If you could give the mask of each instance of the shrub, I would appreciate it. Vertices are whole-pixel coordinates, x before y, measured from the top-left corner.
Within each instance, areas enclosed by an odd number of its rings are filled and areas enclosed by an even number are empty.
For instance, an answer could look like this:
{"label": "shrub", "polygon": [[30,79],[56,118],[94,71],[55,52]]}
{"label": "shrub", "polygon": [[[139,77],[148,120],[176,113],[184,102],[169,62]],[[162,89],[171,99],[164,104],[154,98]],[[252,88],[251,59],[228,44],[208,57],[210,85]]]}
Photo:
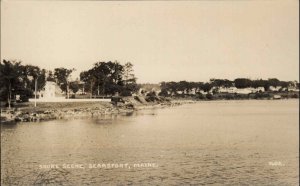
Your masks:
{"label": "shrub", "polygon": [[196,98],[199,99],[205,99],[204,95],[202,93],[198,92],[196,95]]}
{"label": "shrub", "polygon": [[120,96],[132,96],[132,95],[131,91],[127,90],[122,90],[120,94]]}
{"label": "shrub", "polygon": [[166,90],[162,90],[158,95],[164,97],[169,97],[170,96]]}
{"label": "shrub", "polygon": [[213,99],[213,95],[209,93],[207,95],[206,93],[206,97],[208,100],[212,100]]}
{"label": "shrub", "polygon": [[171,101],[171,99],[166,97],[159,97],[160,101],[169,102]]}
{"label": "shrub", "polygon": [[148,96],[144,99],[148,102],[154,102],[156,99],[156,97],[152,96]]}
{"label": "shrub", "polygon": [[256,99],[269,98],[272,96],[268,93],[256,93],[254,97]]}
{"label": "shrub", "polygon": [[234,96],[231,94],[226,94],[225,93],[224,98],[228,100],[234,99]]}
{"label": "shrub", "polygon": [[124,105],[127,107],[125,108],[134,109],[135,108],[133,104],[131,103]]}
{"label": "shrub", "polygon": [[151,92],[149,93],[148,93],[145,99],[148,103],[149,102],[159,101],[161,100],[157,97],[155,92]]}
{"label": "shrub", "polygon": [[31,90],[27,89],[23,90],[20,92],[20,101],[23,102],[28,102],[30,97],[31,99],[33,96],[33,92]]}
{"label": "shrub", "polygon": [[153,97],[157,96],[155,95],[157,94],[153,91],[152,91],[148,93],[147,92],[146,96]]}
{"label": "shrub", "polygon": [[299,98],[299,95],[298,94],[294,94],[290,97],[295,98]]}

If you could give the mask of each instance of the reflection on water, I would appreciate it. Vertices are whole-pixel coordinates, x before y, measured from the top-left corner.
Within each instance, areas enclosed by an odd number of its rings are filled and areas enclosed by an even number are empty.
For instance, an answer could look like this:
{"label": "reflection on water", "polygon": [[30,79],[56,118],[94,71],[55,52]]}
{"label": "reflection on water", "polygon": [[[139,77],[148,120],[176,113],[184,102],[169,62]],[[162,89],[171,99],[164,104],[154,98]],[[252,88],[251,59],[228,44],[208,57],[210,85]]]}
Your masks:
{"label": "reflection on water", "polygon": [[[258,101],[225,101],[203,102],[171,108],[146,110],[136,112],[129,115],[113,115],[100,118],[87,118],[72,120],[60,120],[37,123],[22,123],[15,125],[2,125],[1,136],[1,178],[2,185],[30,185],[34,184],[75,185],[124,184],[147,185],[213,184],[276,185],[298,185],[298,159],[298,141],[299,117],[298,100]],[[123,168],[106,168],[113,164],[124,164]],[[40,167],[51,165],[59,167],[50,169]],[[92,164],[106,167],[88,168]],[[142,163],[151,163],[156,166],[146,166]],[[84,168],[67,168],[76,165]]]}

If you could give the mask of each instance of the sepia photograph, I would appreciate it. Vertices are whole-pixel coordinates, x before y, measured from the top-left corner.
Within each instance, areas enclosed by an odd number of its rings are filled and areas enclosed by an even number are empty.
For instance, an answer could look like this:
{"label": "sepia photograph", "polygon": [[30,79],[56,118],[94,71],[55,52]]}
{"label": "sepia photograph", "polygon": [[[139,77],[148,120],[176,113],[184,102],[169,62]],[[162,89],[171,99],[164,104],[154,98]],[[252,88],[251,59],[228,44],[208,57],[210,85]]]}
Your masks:
{"label": "sepia photograph", "polygon": [[22,185],[63,185],[74,186],[89,185],[93,186],[108,185],[239,185],[299,186],[299,0],[226,0],[172,1],[56,0],[52,1],[24,0],[1,0],[1,59],[0,63],[1,159],[1,186]]}

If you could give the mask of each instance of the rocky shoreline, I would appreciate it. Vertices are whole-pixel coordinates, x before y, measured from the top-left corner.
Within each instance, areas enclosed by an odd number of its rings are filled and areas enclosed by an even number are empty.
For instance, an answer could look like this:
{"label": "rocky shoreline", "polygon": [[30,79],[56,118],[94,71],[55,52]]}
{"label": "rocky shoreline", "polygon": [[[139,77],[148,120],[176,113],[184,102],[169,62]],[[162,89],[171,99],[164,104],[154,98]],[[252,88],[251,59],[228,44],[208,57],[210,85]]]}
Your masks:
{"label": "rocky shoreline", "polygon": [[[52,120],[61,119],[67,119],[87,117],[99,117],[107,115],[125,114],[129,114],[142,109],[162,108],[197,102],[198,101],[209,101],[209,99],[202,100],[193,98],[166,98],[157,96],[153,97],[136,96],[134,97],[127,97],[123,98],[124,103],[118,102],[120,103],[115,104],[107,102],[96,101],[94,102],[54,102],[38,103],[36,107],[30,102],[20,104],[15,107],[11,109],[5,109],[1,108],[1,124],[7,124],[19,122],[35,122]],[[236,100],[245,99],[249,100],[248,97],[240,97]],[[216,97],[216,100],[228,100],[226,99],[220,99],[223,97]],[[262,99],[271,99],[263,97]]]}
{"label": "rocky shoreline", "polygon": [[116,106],[111,103],[103,102],[96,102],[64,103],[38,103],[37,107],[34,107],[33,104],[20,105],[20,107],[4,110],[1,109],[1,123],[29,122],[36,122],[52,120],[61,119],[65,119],[85,117],[99,117],[107,115],[118,114],[129,114],[135,111],[144,109],[157,108],[161,108],[175,106],[180,105],[184,103],[191,103],[195,101],[168,100],[162,99],[146,102],[141,96],[139,99],[125,98],[125,103],[118,103]]}

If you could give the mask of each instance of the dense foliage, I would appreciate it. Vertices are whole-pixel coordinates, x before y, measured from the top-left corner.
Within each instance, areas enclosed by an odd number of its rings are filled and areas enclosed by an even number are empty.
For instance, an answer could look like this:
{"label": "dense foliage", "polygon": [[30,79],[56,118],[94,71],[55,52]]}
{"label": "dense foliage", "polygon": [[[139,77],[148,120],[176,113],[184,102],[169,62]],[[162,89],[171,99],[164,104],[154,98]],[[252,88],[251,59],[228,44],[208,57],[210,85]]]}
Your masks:
{"label": "dense foliage", "polygon": [[35,89],[38,91],[44,87],[45,83],[45,75],[46,71],[36,66],[28,65],[22,65],[20,61],[12,61],[4,60],[0,64],[0,87],[1,87],[0,91],[1,101],[5,100],[10,108],[12,101],[16,95],[21,95],[21,100],[28,100],[28,98],[32,96]]}
{"label": "dense foliage", "polygon": [[[24,65],[19,61],[15,61],[3,60],[0,64],[0,100],[6,102],[9,108],[12,104],[12,100],[16,100],[16,95],[20,95],[21,101],[28,101],[28,98],[33,97],[35,91],[40,91],[44,88],[46,81],[54,81],[69,98],[69,93],[76,93],[80,90],[89,93],[90,97],[99,96],[110,96],[118,94],[121,96],[130,96],[137,91],[142,86],[147,87],[147,84],[139,85],[136,82],[136,78],[133,71],[133,66],[129,61],[124,65],[120,64],[118,61],[98,62],[93,65],[93,67],[80,73],[80,80],[72,81],[71,78],[71,73],[76,69],[56,68],[55,67],[54,72],[48,70],[42,69],[37,66],[29,65]],[[295,81],[281,81],[275,78],[273,78],[266,80],[261,79],[253,80],[245,78],[238,78],[232,81],[227,79],[212,79],[208,82],[191,82],[185,81],[173,82],[175,81],[161,83],[159,96],[167,97],[173,95],[182,95],[189,94],[191,90],[200,99],[211,99],[214,93],[219,87],[254,88],[263,87],[267,92],[271,87],[281,87],[282,90],[292,87],[299,89],[299,83]],[[149,99],[155,98],[157,89],[149,85],[154,90],[146,95]],[[204,96],[203,92],[209,93]],[[265,96],[263,94],[256,96]]]}
{"label": "dense foliage", "polygon": [[162,96],[166,96],[182,94],[188,94],[192,89],[196,92],[198,92],[202,91],[208,93],[208,92],[217,90],[217,88],[223,87],[227,88],[231,87],[240,88],[254,88],[263,87],[267,92],[271,86],[275,87],[288,88],[290,87],[299,88],[299,83],[294,81],[281,81],[275,78],[271,78],[267,80],[260,79],[256,80],[253,80],[245,78],[238,78],[232,81],[227,79],[212,79],[208,82],[194,82],[182,81],[176,82],[170,81],[172,82],[161,82],[160,86],[161,90],[160,95]]}
{"label": "dense foliage", "polygon": [[89,91],[93,95],[113,95],[117,93],[126,96],[130,96],[133,92],[137,91],[136,79],[133,73],[133,65],[130,63],[126,63],[123,67],[119,62],[115,61],[116,62],[107,61],[109,62],[98,62],[94,64],[93,68],[86,71],[80,72],[80,80],[84,82],[86,86],[85,85],[85,90]]}
{"label": "dense foliage", "polygon": [[26,101],[28,98],[33,97],[35,90],[40,91],[44,88],[46,81],[54,81],[69,98],[69,93],[75,93],[84,88],[86,92],[89,92],[91,96],[96,95],[114,95],[118,93],[123,96],[131,96],[133,92],[137,91],[139,87],[136,82],[136,78],[133,72],[133,65],[129,62],[122,66],[118,61],[112,62],[111,61],[105,62],[98,62],[94,64],[93,68],[80,73],[80,80],[72,81],[71,78],[71,73],[76,69],[59,68],[55,68],[54,72],[45,70],[33,65],[24,65],[19,61],[12,61],[4,60],[0,64],[0,85],[1,87],[0,91],[1,101],[7,102],[9,108],[13,99],[15,101],[16,95],[20,95]]}

